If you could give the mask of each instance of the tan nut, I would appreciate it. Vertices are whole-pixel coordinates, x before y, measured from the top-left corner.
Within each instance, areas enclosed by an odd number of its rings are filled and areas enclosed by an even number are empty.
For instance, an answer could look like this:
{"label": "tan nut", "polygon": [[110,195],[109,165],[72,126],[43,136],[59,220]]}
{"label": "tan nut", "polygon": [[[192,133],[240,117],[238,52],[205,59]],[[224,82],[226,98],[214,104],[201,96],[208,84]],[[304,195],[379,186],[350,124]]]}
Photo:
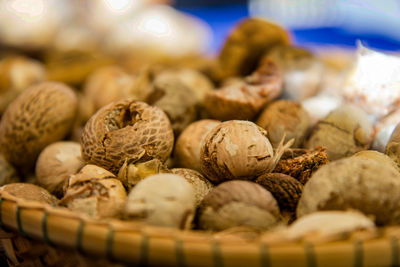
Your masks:
{"label": "tan nut", "polygon": [[0,190],[8,193],[16,197],[29,201],[35,201],[50,205],[55,206],[57,205],[58,199],[54,196],[50,194],[47,190],[36,185],[27,183],[11,183],[1,187]]}
{"label": "tan nut", "polygon": [[392,134],[386,147],[386,155],[388,155],[391,159],[395,161],[398,166],[400,167],[400,122],[396,127]]}
{"label": "tan nut", "polygon": [[81,137],[82,153],[83,159],[88,163],[100,166],[116,174],[125,162],[131,163],[147,161],[156,158],[163,162],[168,158],[173,148],[174,138],[170,122],[164,112],[158,108],[150,106],[146,103],[129,99],[124,99],[110,104],[102,108],[94,115],[90,119],[87,123]]}
{"label": "tan nut", "polygon": [[0,151],[0,186],[11,183],[16,183],[20,181],[20,178],[19,178],[16,170],[5,158]]}

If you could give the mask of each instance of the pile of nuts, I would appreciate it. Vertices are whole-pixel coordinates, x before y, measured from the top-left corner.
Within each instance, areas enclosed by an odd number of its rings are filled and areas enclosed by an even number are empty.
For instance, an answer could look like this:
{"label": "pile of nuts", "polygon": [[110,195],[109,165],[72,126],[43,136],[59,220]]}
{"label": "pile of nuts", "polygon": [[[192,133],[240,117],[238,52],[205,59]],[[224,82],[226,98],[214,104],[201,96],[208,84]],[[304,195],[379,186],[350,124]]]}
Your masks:
{"label": "pile of nuts", "polygon": [[[386,153],[370,150],[380,121],[372,121],[363,107],[345,99],[335,108],[317,120],[308,110],[304,101],[314,97],[326,96],[334,98],[325,75],[343,75],[340,71],[335,72],[319,57],[304,49],[292,45],[286,32],[275,24],[259,19],[245,19],[229,36],[219,56],[207,66],[196,69],[181,65],[177,66],[163,65],[145,66],[137,73],[116,65],[99,68],[88,76],[80,91],[60,82],[46,80],[46,68],[39,62],[22,57],[0,59],[0,182],[2,189],[16,196],[56,206],[62,206],[94,218],[113,218],[181,229],[201,229],[211,231],[222,231],[236,227],[247,227],[257,232],[276,230],[288,239],[297,239],[312,232],[318,232],[322,236],[378,226],[400,224],[400,203],[397,199],[400,188],[400,125],[396,128],[387,145]],[[338,218],[341,222],[334,227],[327,223]],[[10,72],[18,72],[20,77],[14,77]]]}

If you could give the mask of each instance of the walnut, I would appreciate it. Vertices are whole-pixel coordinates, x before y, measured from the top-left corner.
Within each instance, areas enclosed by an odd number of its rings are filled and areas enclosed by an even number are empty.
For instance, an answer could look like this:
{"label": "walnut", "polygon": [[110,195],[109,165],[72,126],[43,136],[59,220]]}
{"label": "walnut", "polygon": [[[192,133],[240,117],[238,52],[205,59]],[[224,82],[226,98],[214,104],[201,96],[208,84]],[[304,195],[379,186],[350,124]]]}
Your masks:
{"label": "walnut", "polygon": [[278,205],[271,193],[259,185],[255,183],[247,181],[228,181],[217,186],[205,197],[200,205],[198,215],[198,226],[203,229],[219,231],[237,226],[246,226],[260,230],[265,230],[271,228],[279,221],[280,213]]}
{"label": "walnut", "polygon": [[128,163],[143,162],[156,158],[163,162],[168,158],[173,149],[174,139],[173,132],[169,120],[163,111],[156,107],[149,106],[148,104],[130,99],[124,99],[110,104],[102,108],[93,115],[87,123],[81,137],[82,153],[83,159],[88,163],[100,166],[114,173],[117,173],[126,160]]}

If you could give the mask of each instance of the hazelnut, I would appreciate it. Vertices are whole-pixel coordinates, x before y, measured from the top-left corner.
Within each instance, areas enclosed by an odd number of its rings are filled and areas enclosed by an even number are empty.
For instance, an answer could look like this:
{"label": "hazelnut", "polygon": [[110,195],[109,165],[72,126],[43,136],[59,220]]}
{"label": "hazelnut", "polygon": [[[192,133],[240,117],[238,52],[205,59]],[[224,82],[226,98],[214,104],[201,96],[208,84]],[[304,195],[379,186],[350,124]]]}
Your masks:
{"label": "hazelnut", "polygon": [[118,173],[118,177],[129,190],[139,182],[149,176],[161,173],[169,173],[171,172],[166,165],[162,163],[159,159],[155,158],[148,161],[142,162],[132,163],[128,164],[126,160],[120,169]]}
{"label": "hazelnut", "polygon": [[10,56],[0,60],[0,115],[4,112],[8,104],[12,102],[21,92],[31,85],[40,82],[44,81],[46,78],[46,71],[44,66],[38,61],[20,56]]}
{"label": "hazelnut", "polygon": [[205,138],[210,131],[216,126],[220,123],[220,121],[214,120],[204,119],[206,120],[200,120],[192,123],[184,129],[177,139],[174,152],[174,156],[179,166],[196,170],[201,172],[200,154],[203,143]]}
{"label": "hazelnut", "polygon": [[228,180],[237,179],[252,180],[263,173],[272,172],[281,155],[291,144],[291,141],[285,145],[280,144],[275,152],[267,136],[267,132],[252,122],[246,121],[233,120],[220,123],[206,136],[201,151],[201,170],[212,182],[217,183]]}
{"label": "hazelnut", "polygon": [[116,217],[120,215],[123,209],[127,196],[125,189],[122,184],[113,174],[102,168],[94,165],[87,165],[82,168],[78,174],[71,175],[64,187],[65,192],[64,197],[60,200],[60,204],[66,206],[75,211],[81,212],[93,217],[105,218],[108,217]]}
{"label": "hazelnut", "polygon": [[247,75],[252,72],[257,65],[262,55],[272,47],[281,44],[287,44],[290,42],[288,33],[281,27],[269,21],[259,18],[247,18],[242,21],[236,26],[228,37],[224,45],[218,58],[218,62],[216,72],[214,75],[216,80],[222,80],[228,77],[237,76],[242,76]]}
{"label": "hazelnut", "polygon": [[264,106],[269,102],[275,99],[280,95],[282,88],[282,79],[280,71],[274,63],[268,60],[264,60],[257,70],[243,80],[234,82],[218,90],[212,91],[207,93],[205,98],[203,104],[207,112],[213,117],[220,120],[226,120],[237,119],[248,120],[253,119]]}
{"label": "hazelnut", "polygon": [[20,180],[15,169],[5,158],[0,151],[0,186],[11,183],[16,183]]}
{"label": "hazelnut", "polygon": [[272,172],[286,174],[293,177],[299,181],[304,185],[311,177],[313,173],[323,165],[329,162],[326,152],[326,149],[322,147],[317,147],[313,149],[301,149],[295,148],[286,150],[281,157],[275,168]]}
{"label": "hazelnut", "polygon": [[151,105],[162,109],[166,114],[170,120],[173,129],[176,136],[180,134],[185,127],[197,118],[197,113],[196,106],[198,102],[194,94],[193,90],[188,87],[175,77],[165,76],[157,76],[153,83],[153,90],[147,97],[145,101],[146,102]]}
{"label": "hazelnut", "polygon": [[300,147],[304,141],[309,127],[310,121],[308,113],[304,110],[300,104],[289,100],[279,100],[272,103],[266,107],[258,118],[256,124],[263,128],[267,131],[268,137],[274,147],[276,147],[285,135],[284,141],[286,142],[294,137],[294,142],[293,147]]}
{"label": "hazelnut", "polygon": [[46,147],[40,154],[36,163],[36,168],[35,170],[38,183],[54,195],[61,197],[63,193],[63,188],[64,184],[68,179],[70,175],[75,174],[84,166],[84,164],[81,158],[81,147],[79,143],[68,141],[64,141],[60,142],[56,142]]}
{"label": "hazelnut", "polygon": [[8,193],[18,198],[21,198],[28,201],[35,201],[54,206],[58,205],[57,204],[58,200],[55,196],[51,195],[48,191],[36,185],[27,183],[10,183],[12,184],[8,184],[1,187],[1,191],[7,192]]}
{"label": "hazelnut", "polygon": [[228,181],[217,186],[205,197],[200,205],[198,215],[198,226],[203,229],[219,231],[237,226],[246,226],[260,230],[265,230],[270,228],[278,222],[280,215],[278,204],[272,194],[259,185],[255,183],[247,181]]}
{"label": "hazelnut", "polygon": [[172,129],[169,120],[163,111],[156,107],[149,106],[148,104],[130,99],[126,99],[111,103],[97,111],[90,119],[85,126],[81,139],[82,151],[82,157],[88,163],[100,166],[116,174],[125,162],[131,163],[147,161],[156,158],[163,162],[167,159],[172,151],[174,143],[174,138]]}
{"label": "hazelnut", "polygon": [[125,217],[132,219],[139,220],[151,225],[166,226],[183,229],[190,228],[194,214],[195,206],[195,202],[194,191],[191,185],[183,177],[173,174],[158,174],[146,178],[138,183],[129,193],[125,208]]}
{"label": "hazelnut", "polygon": [[388,155],[400,168],[400,122],[396,127],[391,135],[388,143],[386,147],[386,155]]}
{"label": "hazelnut", "polygon": [[181,176],[187,180],[193,187],[195,196],[196,206],[198,206],[205,196],[212,190],[213,186],[209,180],[208,180],[202,175],[198,172],[194,170],[185,168],[175,168],[171,170],[173,174],[175,174]]}
{"label": "hazelnut", "polygon": [[297,216],[300,217],[319,210],[336,210],[357,209],[367,215],[374,215],[377,225],[400,224],[400,203],[399,199],[400,181],[400,175],[398,171],[388,164],[381,164],[377,161],[360,157],[349,157],[328,163],[315,172],[312,177],[304,187],[297,209]]}
{"label": "hazelnut", "polygon": [[71,128],[74,120],[77,108],[77,98],[73,90],[64,84],[53,82],[46,82],[33,86],[26,90],[16,99],[9,105],[0,122],[0,149],[8,161],[14,165],[22,169],[28,169],[34,166],[36,159],[39,154],[47,145],[64,138]]}
{"label": "hazelnut", "polygon": [[368,149],[372,140],[373,129],[366,113],[361,109],[352,105],[343,105],[328,114],[329,115],[319,122],[313,130],[309,139],[306,144],[306,148],[313,148],[317,146],[321,146],[325,147],[329,160],[335,160],[352,155],[357,152],[363,150]]}
{"label": "hazelnut", "polygon": [[265,57],[271,60],[282,70],[283,78],[283,97],[292,100],[301,101],[314,95],[318,92],[324,70],[324,66],[320,60],[309,51],[302,48],[288,45],[278,45],[268,51]]}
{"label": "hazelnut", "polygon": [[271,193],[277,201],[280,209],[282,212],[285,211],[292,213],[296,211],[297,204],[302,194],[303,186],[299,181],[292,177],[288,175],[280,173],[268,173],[260,176],[254,181],[262,186]]}

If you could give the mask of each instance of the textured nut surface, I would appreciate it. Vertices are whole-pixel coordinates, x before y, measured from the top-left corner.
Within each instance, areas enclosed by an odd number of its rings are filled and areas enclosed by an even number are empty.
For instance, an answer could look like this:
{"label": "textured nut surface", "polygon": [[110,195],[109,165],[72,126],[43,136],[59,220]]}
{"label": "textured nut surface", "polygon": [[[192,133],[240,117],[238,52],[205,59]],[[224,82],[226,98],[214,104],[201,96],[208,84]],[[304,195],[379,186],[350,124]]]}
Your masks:
{"label": "textured nut surface", "polygon": [[250,121],[244,121],[234,120],[220,123],[206,136],[201,151],[201,170],[212,182],[217,183],[228,180],[237,179],[244,179],[251,180],[262,173],[270,171],[275,167],[275,154],[271,145],[267,137],[267,132]]}
{"label": "textured nut surface", "polygon": [[19,182],[20,179],[19,178],[15,168],[8,162],[0,152],[0,186],[11,183],[15,183]]}
{"label": "textured nut surface", "polygon": [[267,59],[260,64],[257,70],[243,80],[230,83],[226,86],[218,90],[208,92],[204,100],[203,104],[208,113],[213,117],[220,120],[228,120],[237,119],[248,120],[253,119],[260,110],[269,102],[277,98],[280,94],[282,90],[282,79],[281,72],[273,62]]}
{"label": "textured nut surface", "polygon": [[175,174],[181,176],[187,180],[193,187],[195,196],[196,206],[198,206],[205,196],[212,190],[213,186],[209,180],[208,180],[200,173],[194,170],[185,168],[175,168],[170,171]]}
{"label": "textured nut surface", "polygon": [[33,184],[25,183],[10,183],[12,184],[8,184],[1,187],[1,191],[4,191],[18,198],[20,198],[24,199],[28,201],[37,201],[42,203],[49,204],[55,206],[58,202],[57,198],[52,195],[46,190],[45,189]]}
{"label": "textured nut surface", "polygon": [[400,166],[400,122],[396,127],[392,134],[386,147],[386,155],[387,155],[393,160],[397,163],[398,166]]}
{"label": "textured nut surface", "polygon": [[352,156],[355,157],[361,157],[363,158],[375,160],[377,162],[381,164],[387,164],[392,167],[400,171],[400,169],[396,163],[388,156],[380,152],[372,150],[364,150],[362,151],[358,152]]}
{"label": "textured nut surface", "polygon": [[323,165],[329,162],[325,149],[321,147],[317,147],[314,149],[289,149],[284,152],[280,160],[277,164],[273,172],[286,174],[297,179],[299,181],[304,185],[310,178],[313,173]]}
{"label": "textured nut surface", "polygon": [[174,153],[174,156],[179,166],[196,170],[201,172],[200,154],[203,143],[205,138],[210,131],[216,126],[220,123],[220,121],[207,119],[205,120],[200,120],[192,123],[187,127],[184,130],[179,136],[176,142]]}
{"label": "textured nut surface", "polygon": [[387,164],[380,164],[374,160],[357,157],[351,157],[331,162],[315,172],[310,180],[304,187],[303,193],[298,205],[297,212],[298,217],[320,210],[336,210],[357,209],[367,215],[374,215],[377,225],[398,224],[400,221],[400,197],[398,193],[400,189],[400,174],[396,169]]}
{"label": "textured nut surface", "polygon": [[276,147],[285,135],[285,142],[286,142],[293,138],[295,139],[293,147],[300,147],[304,141],[310,124],[310,119],[308,114],[299,103],[288,100],[279,100],[272,103],[265,108],[258,118],[256,124],[263,128],[267,131],[268,137],[274,147]]}
{"label": "textured nut surface", "polygon": [[60,142],[56,142],[46,147],[40,154],[36,163],[36,168],[35,170],[37,178],[39,184],[53,194],[57,196],[61,196],[63,192],[63,186],[71,174],[76,174],[84,165],[81,156],[81,147],[79,143],[68,141],[62,141]]}
{"label": "textured nut surface", "polygon": [[129,99],[124,99],[110,104],[102,108],[92,116],[85,126],[81,139],[82,151],[82,157],[88,163],[100,166],[116,174],[125,161],[129,163],[143,161],[147,161],[156,157],[163,162],[168,158],[173,148],[174,140],[173,132],[169,121],[164,112],[158,108],[150,106],[146,103]]}
{"label": "textured nut surface", "polygon": [[262,230],[272,227],[278,220],[280,212],[276,201],[272,194],[256,183],[245,181],[229,181],[216,186],[203,200],[199,208],[198,219],[199,228],[218,231],[237,226],[246,226]]}
{"label": "textured nut surface", "polygon": [[313,148],[317,146],[322,146],[326,148],[327,154],[329,160],[334,160],[353,155],[357,152],[363,150],[368,149],[372,140],[373,131],[372,126],[365,112],[356,106],[348,105],[342,105],[333,111],[326,117],[317,124],[306,144],[306,148]]}
{"label": "textured nut surface", "polygon": [[186,229],[190,227],[194,215],[195,203],[194,191],[191,185],[183,177],[173,174],[158,174],[149,177],[138,183],[129,193],[125,208],[125,216],[129,218],[139,220],[151,225],[166,226],[183,229]]}
{"label": "textured nut surface", "polygon": [[302,194],[303,186],[299,181],[292,177],[288,175],[280,173],[268,173],[260,176],[254,181],[259,184],[269,191],[274,196],[277,201],[281,211],[294,212],[297,206],[297,204]]}
{"label": "textured nut surface", "polygon": [[124,208],[127,196],[125,189],[120,181],[111,173],[100,167],[93,165],[85,165],[78,174],[71,175],[65,187],[65,192],[64,197],[60,200],[60,204],[64,205],[73,210],[84,213],[90,216],[102,218],[119,216]]}
{"label": "textured nut surface", "polygon": [[67,86],[60,83],[50,82],[46,82],[31,87],[25,91],[9,105],[0,122],[0,149],[8,161],[14,165],[22,168],[27,169],[33,166],[38,155],[47,145],[60,140],[70,131],[77,109],[77,99],[75,93]]}

